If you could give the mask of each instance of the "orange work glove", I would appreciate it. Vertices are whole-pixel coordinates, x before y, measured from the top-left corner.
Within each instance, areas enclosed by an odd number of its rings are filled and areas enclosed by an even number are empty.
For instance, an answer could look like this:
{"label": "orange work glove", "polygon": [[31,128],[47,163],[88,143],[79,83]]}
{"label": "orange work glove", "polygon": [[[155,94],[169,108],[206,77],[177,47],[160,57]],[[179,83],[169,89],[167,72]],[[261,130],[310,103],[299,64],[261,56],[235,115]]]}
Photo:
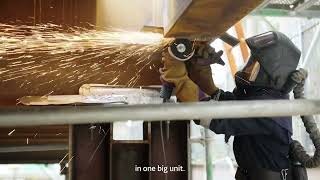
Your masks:
{"label": "orange work glove", "polygon": [[164,84],[168,84],[174,86],[176,89],[176,96],[180,102],[196,102],[208,96],[201,92],[199,88],[188,76],[188,74],[186,66],[184,62],[177,60],[170,56],[167,49],[166,48],[162,54],[162,58],[163,68],[160,68],[161,80]]}
{"label": "orange work glove", "polygon": [[221,59],[221,57],[223,53],[222,51],[216,52],[215,53],[215,49],[210,47],[209,45],[202,44],[197,47],[197,48],[195,57],[188,62],[188,68],[189,76],[200,88],[203,91],[210,96],[214,94],[219,90],[215,85],[212,76],[212,71],[210,65],[216,63],[224,65],[224,63]]}

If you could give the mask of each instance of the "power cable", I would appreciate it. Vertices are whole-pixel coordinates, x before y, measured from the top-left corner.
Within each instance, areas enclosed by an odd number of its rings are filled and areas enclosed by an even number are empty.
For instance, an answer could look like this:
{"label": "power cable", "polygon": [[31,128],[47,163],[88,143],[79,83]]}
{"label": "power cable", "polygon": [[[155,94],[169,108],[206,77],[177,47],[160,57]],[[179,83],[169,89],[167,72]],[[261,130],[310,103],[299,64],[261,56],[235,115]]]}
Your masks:
{"label": "power cable", "polygon": [[[302,165],[307,168],[315,168],[320,166],[320,132],[313,116],[301,116],[301,118],[308,134],[309,134],[311,140],[315,148],[315,152],[314,152],[313,156],[308,155],[305,149],[301,144],[299,141],[295,140],[291,143],[290,148],[290,153],[291,157],[295,162],[299,162]],[[304,91],[304,86],[305,80],[307,77],[307,71],[301,69],[299,70],[304,72],[295,76],[291,76],[290,79],[291,80],[297,83],[297,84],[293,91],[295,100],[296,99],[303,99],[305,98]]]}

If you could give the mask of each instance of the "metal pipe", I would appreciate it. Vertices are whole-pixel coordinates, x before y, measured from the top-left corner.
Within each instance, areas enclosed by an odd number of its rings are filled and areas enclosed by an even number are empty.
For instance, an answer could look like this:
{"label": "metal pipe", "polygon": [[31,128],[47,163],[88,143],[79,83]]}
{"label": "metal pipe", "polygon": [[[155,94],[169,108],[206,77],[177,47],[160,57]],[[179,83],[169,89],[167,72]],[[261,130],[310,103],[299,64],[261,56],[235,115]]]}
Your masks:
{"label": "metal pipe", "polygon": [[275,117],[284,116],[320,114],[320,100],[259,100],[253,101],[235,101],[213,102],[184,103],[176,104],[154,104],[132,105],[84,106],[79,106],[29,107],[24,106],[13,108],[0,108],[0,126],[24,126],[43,125],[66,124],[80,124],[117,122],[131,120],[157,121],[197,119],[224,118],[264,117]]}
{"label": "metal pipe", "polygon": [[239,39],[238,39],[231,35],[227,33],[222,34],[219,38],[220,39],[224,42],[228,44],[233,47],[237,46],[240,42]]}
{"label": "metal pipe", "polygon": [[[213,175],[212,171],[213,171],[212,159],[211,154],[212,154],[210,146],[211,142],[209,141],[205,141],[204,143],[205,147],[206,159],[206,176],[207,180],[213,180]],[[209,131],[211,130],[207,129],[204,129],[204,134],[205,138],[208,138],[209,136]]]}

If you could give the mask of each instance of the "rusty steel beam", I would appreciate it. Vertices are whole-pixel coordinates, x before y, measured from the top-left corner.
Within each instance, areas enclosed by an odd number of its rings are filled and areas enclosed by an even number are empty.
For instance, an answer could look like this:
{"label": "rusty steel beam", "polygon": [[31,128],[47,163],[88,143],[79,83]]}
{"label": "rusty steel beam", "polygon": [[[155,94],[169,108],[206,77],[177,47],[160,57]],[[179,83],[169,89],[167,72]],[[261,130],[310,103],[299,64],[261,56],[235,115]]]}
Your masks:
{"label": "rusty steel beam", "polygon": [[72,155],[69,156],[69,163],[72,163],[71,176],[71,180],[86,180],[91,179],[100,180],[104,180],[108,179],[108,175],[109,173],[108,168],[109,156],[108,157],[109,148],[108,148],[110,133],[108,123],[104,125],[95,125],[100,127],[105,130],[100,132],[98,128],[92,131],[90,129],[90,125],[77,125],[73,126],[72,144],[68,147],[72,149]]}
{"label": "rusty steel beam", "polygon": [[194,39],[195,38],[205,38],[205,39],[219,36],[259,5],[264,0],[247,0],[243,1],[225,0],[193,0],[189,6],[182,14],[171,28],[165,31],[165,37],[182,37]]}
{"label": "rusty steel beam", "polygon": [[[151,150],[150,154],[151,158],[150,165],[156,167],[160,165],[171,167],[181,165],[184,171],[170,172],[166,174],[162,172],[151,172],[150,175],[152,180],[164,180],[167,178],[168,180],[172,179],[177,180],[188,180],[188,173],[191,169],[188,169],[188,161],[192,160],[188,158],[188,149],[189,127],[189,121],[174,121],[170,122],[170,126],[166,126],[164,121],[161,129],[160,124],[162,122],[152,122],[151,125],[152,130]],[[168,129],[170,132],[169,138],[167,140],[166,133]],[[162,129],[162,135],[160,134]]]}

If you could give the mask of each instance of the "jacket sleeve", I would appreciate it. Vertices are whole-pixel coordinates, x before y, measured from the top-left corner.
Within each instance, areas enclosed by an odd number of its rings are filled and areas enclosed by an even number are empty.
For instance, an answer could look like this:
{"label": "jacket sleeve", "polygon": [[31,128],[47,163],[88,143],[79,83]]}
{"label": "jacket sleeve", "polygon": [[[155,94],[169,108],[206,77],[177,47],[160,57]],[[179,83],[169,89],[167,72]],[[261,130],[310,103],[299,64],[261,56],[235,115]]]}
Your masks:
{"label": "jacket sleeve", "polygon": [[215,119],[211,121],[209,128],[211,130],[217,134],[224,134],[228,136],[250,135],[257,134],[272,134],[273,130],[276,128],[276,124],[272,119],[268,118],[243,118],[239,119]]}
{"label": "jacket sleeve", "polygon": [[[210,123],[209,129],[213,131],[217,134],[224,134],[227,136],[251,135],[256,134],[272,134],[277,127],[276,121],[275,123],[272,119],[273,118],[235,118],[231,119],[213,119]],[[233,92],[226,92],[222,91],[219,101],[233,100],[237,100],[237,97],[241,97],[240,93],[242,92],[237,89],[236,87]]]}

